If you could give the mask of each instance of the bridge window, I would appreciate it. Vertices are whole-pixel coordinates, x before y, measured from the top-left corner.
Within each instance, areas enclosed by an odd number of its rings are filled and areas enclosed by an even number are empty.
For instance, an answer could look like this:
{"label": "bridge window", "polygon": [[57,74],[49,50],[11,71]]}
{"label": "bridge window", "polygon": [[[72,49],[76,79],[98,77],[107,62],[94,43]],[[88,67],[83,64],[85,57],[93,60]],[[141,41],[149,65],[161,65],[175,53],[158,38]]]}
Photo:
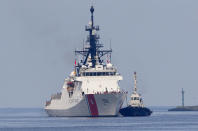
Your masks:
{"label": "bridge window", "polygon": [[114,75],[114,72],[110,72],[110,75]]}
{"label": "bridge window", "polygon": [[139,100],[139,98],[138,97],[134,97],[133,101],[134,100]]}
{"label": "bridge window", "polygon": [[87,73],[83,72],[83,76],[112,76],[116,74],[115,72],[85,72]]}
{"label": "bridge window", "polygon": [[97,72],[97,76],[101,76],[102,74],[102,72]]}

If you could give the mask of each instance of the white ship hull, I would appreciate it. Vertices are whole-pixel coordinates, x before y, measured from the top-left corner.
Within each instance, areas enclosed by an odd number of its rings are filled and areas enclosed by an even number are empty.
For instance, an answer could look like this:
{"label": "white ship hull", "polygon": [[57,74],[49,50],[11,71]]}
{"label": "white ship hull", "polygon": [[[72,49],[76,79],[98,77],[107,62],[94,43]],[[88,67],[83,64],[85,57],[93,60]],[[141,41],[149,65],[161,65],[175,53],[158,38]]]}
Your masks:
{"label": "white ship hull", "polygon": [[[117,116],[122,105],[126,96],[126,93],[107,93],[105,94],[85,94],[77,104],[69,108],[45,108],[45,110],[49,116],[58,116],[56,117],[63,116],[91,116],[95,117],[100,116]],[[66,104],[65,107],[67,107]]]}

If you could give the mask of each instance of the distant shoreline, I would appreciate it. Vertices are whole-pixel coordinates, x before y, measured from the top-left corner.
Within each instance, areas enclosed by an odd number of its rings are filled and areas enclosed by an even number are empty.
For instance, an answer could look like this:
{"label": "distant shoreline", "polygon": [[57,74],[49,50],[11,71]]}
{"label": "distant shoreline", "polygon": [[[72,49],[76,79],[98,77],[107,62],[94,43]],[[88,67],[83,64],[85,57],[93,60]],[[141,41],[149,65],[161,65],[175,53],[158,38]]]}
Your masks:
{"label": "distant shoreline", "polygon": [[198,106],[177,106],[176,108],[172,108],[167,111],[198,111]]}

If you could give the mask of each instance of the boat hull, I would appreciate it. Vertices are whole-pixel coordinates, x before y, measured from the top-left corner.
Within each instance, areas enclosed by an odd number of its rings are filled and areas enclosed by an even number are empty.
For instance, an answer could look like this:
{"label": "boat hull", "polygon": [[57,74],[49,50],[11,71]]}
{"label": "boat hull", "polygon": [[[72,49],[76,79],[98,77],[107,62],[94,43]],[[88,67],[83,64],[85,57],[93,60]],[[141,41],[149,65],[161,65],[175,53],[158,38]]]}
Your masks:
{"label": "boat hull", "polygon": [[152,113],[153,112],[149,109],[145,107],[135,107],[130,106],[120,109],[120,111],[119,111],[121,115],[126,116],[150,116]]}
{"label": "boat hull", "polygon": [[106,93],[102,94],[85,94],[79,102],[73,106],[69,108],[65,108],[68,106],[66,104],[64,109],[64,107],[60,108],[54,108],[46,107],[45,110],[49,116],[61,117],[74,116],[80,117],[85,116],[91,117],[106,116],[117,116],[122,105],[126,96],[126,93]]}

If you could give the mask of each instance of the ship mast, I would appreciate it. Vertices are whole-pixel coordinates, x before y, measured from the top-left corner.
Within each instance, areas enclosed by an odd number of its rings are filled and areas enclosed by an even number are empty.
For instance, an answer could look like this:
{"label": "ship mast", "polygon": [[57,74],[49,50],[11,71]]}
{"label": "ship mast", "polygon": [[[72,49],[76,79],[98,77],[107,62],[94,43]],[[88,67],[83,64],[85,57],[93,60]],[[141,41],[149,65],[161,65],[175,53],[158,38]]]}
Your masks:
{"label": "ship mast", "polygon": [[94,28],[95,30],[94,25],[94,18],[93,17],[94,9],[92,5],[90,10],[91,14],[91,28],[90,28],[87,30],[85,31],[89,31],[89,35],[90,49],[91,59],[92,63],[92,67],[95,67],[96,63],[96,58],[95,60],[96,56],[96,40],[94,32],[95,31]]}
{"label": "ship mast", "polygon": [[136,77],[137,79],[136,73],[135,71],[134,74],[134,91],[136,94],[137,90],[137,80]]}
{"label": "ship mast", "polygon": [[80,51],[75,51],[75,54],[79,54],[83,56],[84,57],[86,58],[84,60],[83,58],[83,63],[81,64],[86,65],[89,57],[91,58],[92,68],[96,68],[95,67],[97,63],[102,63],[101,57],[107,54],[111,54],[112,50],[113,49],[107,50],[100,50],[101,46],[102,47],[104,46],[100,43],[99,42],[100,36],[95,32],[98,31],[99,31],[99,26],[95,26],[94,23],[94,8],[92,5],[90,9],[91,15],[91,20],[88,26],[85,26],[85,31],[88,31],[89,33],[89,34],[86,41],[88,44],[89,42],[89,46],[84,49]]}

